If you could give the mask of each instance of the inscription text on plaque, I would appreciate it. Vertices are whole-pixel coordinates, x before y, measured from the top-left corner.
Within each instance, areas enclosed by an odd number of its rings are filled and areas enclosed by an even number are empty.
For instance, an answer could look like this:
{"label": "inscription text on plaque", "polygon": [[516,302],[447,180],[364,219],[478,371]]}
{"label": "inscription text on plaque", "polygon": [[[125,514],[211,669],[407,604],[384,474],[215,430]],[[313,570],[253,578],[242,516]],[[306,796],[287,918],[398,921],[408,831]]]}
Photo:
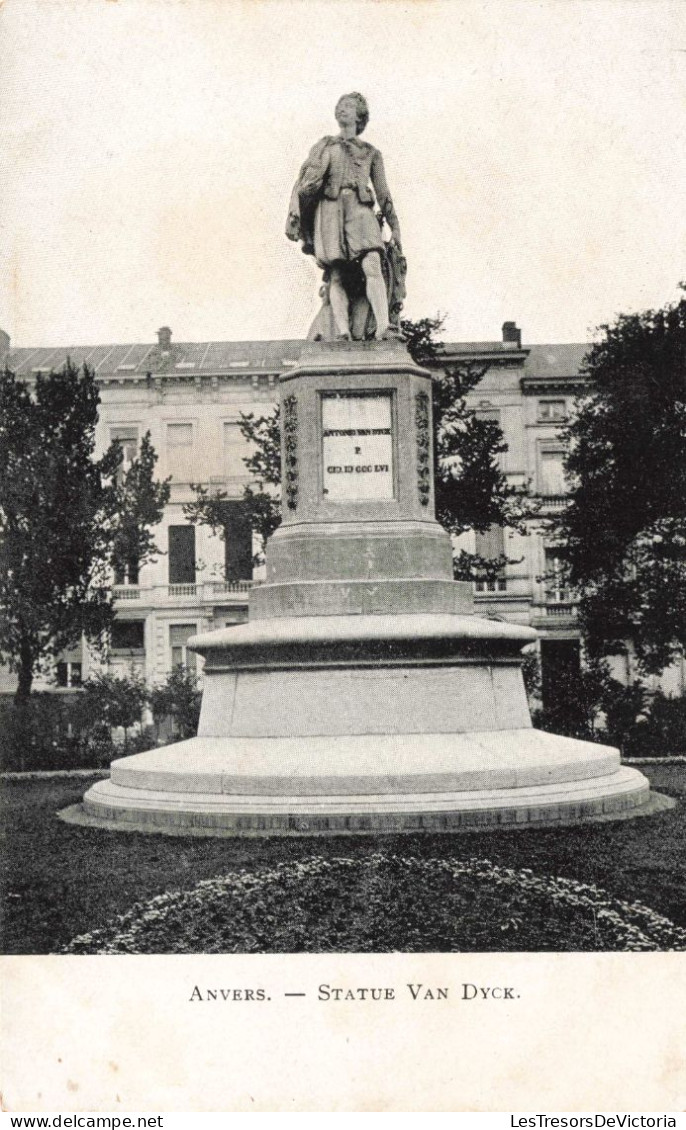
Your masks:
{"label": "inscription text on plaque", "polygon": [[323,490],[329,500],[392,499],[394,495],[393,482],[392,398],[390,393],[346,393],[326,394],[322,397],[322,428]]}

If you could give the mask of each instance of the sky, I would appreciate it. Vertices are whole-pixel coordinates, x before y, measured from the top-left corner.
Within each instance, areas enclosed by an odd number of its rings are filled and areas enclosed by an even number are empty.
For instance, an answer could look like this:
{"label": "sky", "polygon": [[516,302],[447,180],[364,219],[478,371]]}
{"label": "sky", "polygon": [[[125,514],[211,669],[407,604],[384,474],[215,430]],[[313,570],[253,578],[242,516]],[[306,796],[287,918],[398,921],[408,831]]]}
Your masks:
{"label": "sky", "polygon": [[657,0],[410,0],[5,0],[0,9],[0,323],[15,347],[152,341],[159,326],[170,325],[175,340],[303,338],[318,307],[319,271],[284,234],[288,198],[299,167],[315,140],[338,129],[332,112],[340,94],[357,89],[367,96],[372,114],[364,138],[382,150],[408,261],[408,317],[446,315],[445,337],[458,341],[499,339],[503,320],[517,320],[526,343],[584,341],[615,315],[674,301],[686,267],[686,3]]}

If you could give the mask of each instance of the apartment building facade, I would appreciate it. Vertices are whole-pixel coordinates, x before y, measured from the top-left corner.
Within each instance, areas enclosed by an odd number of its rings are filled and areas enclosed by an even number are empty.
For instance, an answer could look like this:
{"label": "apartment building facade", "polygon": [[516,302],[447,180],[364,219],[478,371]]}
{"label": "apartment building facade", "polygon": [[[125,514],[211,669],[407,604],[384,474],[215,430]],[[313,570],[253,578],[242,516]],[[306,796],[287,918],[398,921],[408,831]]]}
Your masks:
{"label": "apartment building facade", "polygon": [[[275,402],[280,374],[296,365],[302,343],[298,340],[176,343],[168,326],[160,329],[154,343],[65,348],[11,349],[6,334],[0,340],[7,367],[28,381],[63,364],[68,356],[77,366],[86,363],[95,370],[102,396],[97,445],[103,451],[115,437],[123,444],[125,459],[131,458],[146,431],[159,457],[157,476],[171,479],[171,497],[155,539],[160,552],[155,561],[113,578],[117,617],[111,640],[109,667],[114,670],[139,669],[150,683],[161,682],[178,662],[195,667],[196,657],[185,648],[188,638],[196,633],[246,620],[250,587],[261,579],[252,569],[253,542],[240,503],[248,476],[243,460],[249,450],[238,425],[243,412],[268,413]],[[445,344],[441,349],[441,365],[477,364],[486,372],[468,399],[479,415],[499,422],[508,447],[501,457],[503,470],[511,484],[524,486],[539,498],[541,519],[564,505],[563,447],[559,433],[583,387],[582,365],[588,344],[522,345],[520,329],[508,321],[499,340]],[[580,645],[573,601],[562,580],[558,547],[538,519],[523,533],[494,527],[484,535],[466,534],[460,544],[490,558],[505,553],[509,562],[499,577],[474,584],[478,611],[538,628],[545,688],[580,662]],[[184,517],[183,505],[193,500],[193,483],[228,493],[225,540]],[[101,662],[83,646],[65,655],[41,683],[45,687],[75,687]],[[666,688],[676,694],[685,690],[684,663],[668,674]],[[0,690],[10,691],[14,680],[5,672],[0,675]],[[631,679],[631,669],[618,673]]]}

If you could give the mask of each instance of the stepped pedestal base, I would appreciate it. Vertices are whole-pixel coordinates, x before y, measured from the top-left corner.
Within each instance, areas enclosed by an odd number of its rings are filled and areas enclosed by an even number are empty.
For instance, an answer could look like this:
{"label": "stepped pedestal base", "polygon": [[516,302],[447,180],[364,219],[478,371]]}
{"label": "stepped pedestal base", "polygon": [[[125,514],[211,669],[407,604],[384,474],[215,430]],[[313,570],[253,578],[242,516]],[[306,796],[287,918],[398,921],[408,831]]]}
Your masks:
{"label": "stepped pedestal base", "polygon": [[528,729],[451,735],[407,735],[290,739],[195,739],[113,762],[111,780],[97,783],[84,797],[84,812],[109,823],[175,831],[255,832],[443,831],[558,825],[639,814],[649,802],[649,783],[637,770],[620,766],[616,750]]}
{"label": "stepped pedestal base", "polygon": [[113,762],[111,780],[97,783],[84,797],[85,816],[111,827],[224,835],[246,833],[447,831],[558,825],[640,814],[650,802],[649,783],[640,772],[622,766],[616,749],[534,730],[530,723],[518,653],[535,635],[532,629],[463,615],[353,615],[262,619],[195,638],[194,646],[206,655],[203,702],[198,738]]}

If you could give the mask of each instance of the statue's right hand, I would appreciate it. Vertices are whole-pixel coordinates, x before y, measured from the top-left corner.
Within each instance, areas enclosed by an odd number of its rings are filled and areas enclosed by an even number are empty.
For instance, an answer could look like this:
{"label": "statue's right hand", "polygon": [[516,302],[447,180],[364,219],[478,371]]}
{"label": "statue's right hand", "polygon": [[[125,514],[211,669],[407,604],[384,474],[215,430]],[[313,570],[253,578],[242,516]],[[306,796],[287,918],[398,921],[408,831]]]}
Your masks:
{"label": "statue's right hand", "polygon": [[293,212],[289,212],[287,222],[285,233],[288,239],[296,242],[301,238],[300,225],[300,218],[298,214]]}

